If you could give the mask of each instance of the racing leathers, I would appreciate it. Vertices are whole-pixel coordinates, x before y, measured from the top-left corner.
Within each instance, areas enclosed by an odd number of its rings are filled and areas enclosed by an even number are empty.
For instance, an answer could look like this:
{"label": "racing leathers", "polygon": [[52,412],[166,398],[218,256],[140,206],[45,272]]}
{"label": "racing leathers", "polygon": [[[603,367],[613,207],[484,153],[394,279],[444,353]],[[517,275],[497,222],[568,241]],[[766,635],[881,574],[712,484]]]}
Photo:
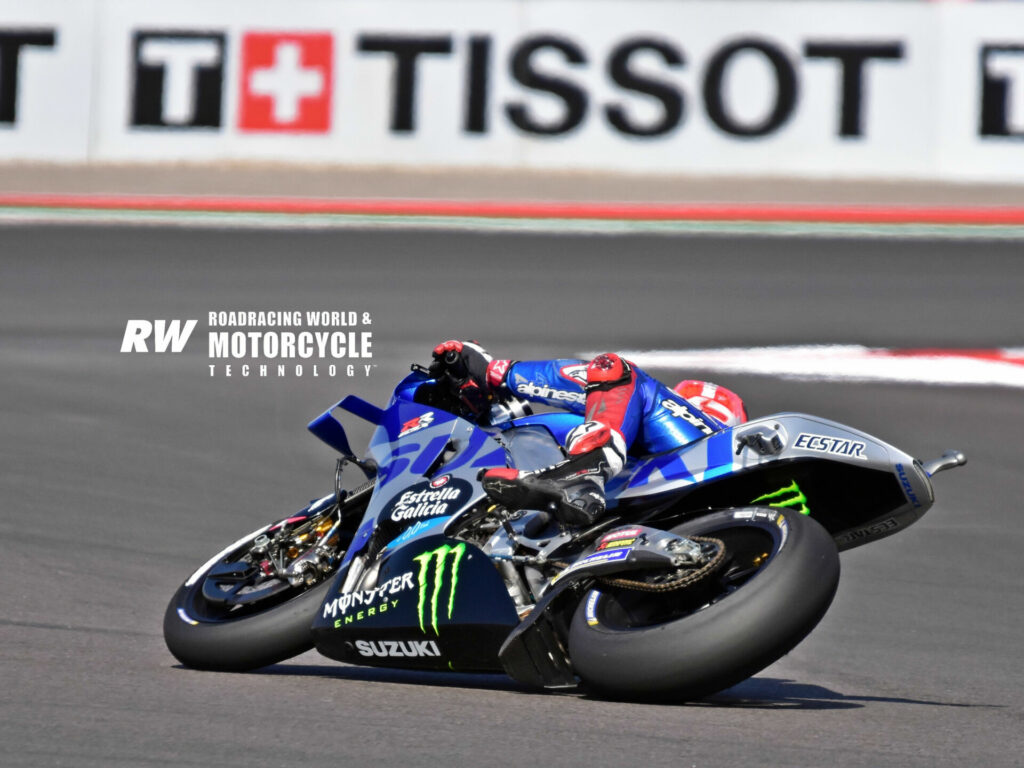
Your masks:
{"label": "racing leathers", "polygon": [[[511,508],[552,508],[557,518],[566,524],[580,526],[592,523],[605,512],[604,483],[622,468],[629,450],[646,455],[676,448],[724,428],[725,424],[616,354],[605,353],[589,361],[570,359],[531,361],[495,360],[474,343],[446,342],[435,349],[435,358],[447,353],[451,359],[457,352],[470,379],[486,392],[499,393],[504,390],[520,398],[583,415],[585,421],[566,436],[567,460],[546,469],[527,473],[510,467],[486,470],[482,476],[483,487],[492,498]],[[735,400],[739,420],[745,419],[741,401],[730,393]]]}
{"label": "racing leathers", "polygon": [[[725,427],[721,421],[705,413],[662,383],[614,353],[606,353],[590,361],[567,359],[515,362],[495,360],[488,366],[488,385],[503,385],[518,397],[585,416],[585,422],[598,422],[606,425],[620,435],[627,449],[646,454],[670,450],[705,436]],[[495,375],[507,363],[507,370],[500,380]]]}

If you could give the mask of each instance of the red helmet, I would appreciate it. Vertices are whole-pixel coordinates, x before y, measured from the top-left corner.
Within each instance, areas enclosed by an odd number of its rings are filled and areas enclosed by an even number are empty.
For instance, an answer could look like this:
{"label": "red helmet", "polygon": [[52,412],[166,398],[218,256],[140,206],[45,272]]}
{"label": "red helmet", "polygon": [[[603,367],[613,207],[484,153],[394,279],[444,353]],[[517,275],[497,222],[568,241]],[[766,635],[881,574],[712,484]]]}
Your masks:
{"label": "red helmet", "polygon": [[728,426],[735,426],[746,421],[747,416],[743,402],[740,397],[726,387],[704,381],[694,380],[685,380],[680,382],[674,387],[674,391],[682,396],[692,403],[703,412],[719,420]]}

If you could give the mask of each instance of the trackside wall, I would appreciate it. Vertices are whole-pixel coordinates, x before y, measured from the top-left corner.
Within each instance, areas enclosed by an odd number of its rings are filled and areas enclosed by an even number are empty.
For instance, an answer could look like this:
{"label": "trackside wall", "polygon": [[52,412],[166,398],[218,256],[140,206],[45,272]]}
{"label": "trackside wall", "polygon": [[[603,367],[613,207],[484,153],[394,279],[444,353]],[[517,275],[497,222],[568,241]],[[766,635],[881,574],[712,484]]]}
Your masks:
{"label": "trackside wall", "polygon": [[232,0],[0,0],[0,159],[69,162],[267,161],[362,166],[618,171],[687,175],[926,180],[1015,183],[1024,181],[1024,3],[955,3],[650,0]]}

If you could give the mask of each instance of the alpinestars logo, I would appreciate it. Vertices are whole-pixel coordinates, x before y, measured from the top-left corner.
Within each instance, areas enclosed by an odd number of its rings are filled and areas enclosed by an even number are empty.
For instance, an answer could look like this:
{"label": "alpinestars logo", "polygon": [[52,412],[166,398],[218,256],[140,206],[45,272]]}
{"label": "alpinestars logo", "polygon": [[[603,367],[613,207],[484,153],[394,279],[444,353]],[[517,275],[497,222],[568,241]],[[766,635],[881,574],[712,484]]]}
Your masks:
{"label": "alpinestars logo", "polygon": [[701,418],[684,405],[672,399],[666,398],[660,404],[670,411],[672,415],[685,421],[695,427],[706,435],[712,434],[715,430]]}
{"label": "alpinestars logo", "polygon": [[766,501],[770,507],[784,507],[791,508],[803,515],[810,515],[810,510],[806,503],[807,499],[794,480],[790,485],[773,492],[767,493],[752,500],[751,504]]}
{"label": "alpinestars logo", "polygon": [[530,381],[522,380],[517,384],[516,391],[520,394],[535,398],[556,401],[561,401],[581,404],[585,404],[585,394],[582,392],[573,392],[562,390],[557,390],[546,385],[538,385]]}
{"label": "alpinestars logo", "polygon": [[[421,554],[413,559],[420,564],[418,579],[419,593],[417,607],[420,630],[427,634],[427,618],[435,636],[439,634],[438,623],[439,608],[447,581],[447,618],[452,619],[461,563],[466,547],[465,543],[460,543],[453,547],[445,544],[435,549]],[[450,569],[446,568],[450,559]]]}

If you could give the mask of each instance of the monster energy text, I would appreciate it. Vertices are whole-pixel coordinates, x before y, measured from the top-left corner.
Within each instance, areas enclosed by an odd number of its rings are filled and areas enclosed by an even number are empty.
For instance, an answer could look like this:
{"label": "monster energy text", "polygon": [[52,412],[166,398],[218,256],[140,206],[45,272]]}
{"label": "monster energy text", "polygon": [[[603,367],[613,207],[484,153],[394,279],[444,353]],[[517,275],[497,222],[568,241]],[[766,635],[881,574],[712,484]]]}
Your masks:
{"label": "monster energy text", "polygon": [[399,601],[396,599],[389,601],[385,601],[375,606],[349,614],[335,620],[333,625],[336,630],[344,625],[363,621],[385,613],[396,608]]}
{"label": "monster energy text", "polygon": [[413,587],[411,571],[386,580],[373,589],[357,591],[343,594],[324,604],[322,618],[334,618],[339,615],[344,617],[350,609],[373,608],[379,605],[386,611],[389,597]]}

